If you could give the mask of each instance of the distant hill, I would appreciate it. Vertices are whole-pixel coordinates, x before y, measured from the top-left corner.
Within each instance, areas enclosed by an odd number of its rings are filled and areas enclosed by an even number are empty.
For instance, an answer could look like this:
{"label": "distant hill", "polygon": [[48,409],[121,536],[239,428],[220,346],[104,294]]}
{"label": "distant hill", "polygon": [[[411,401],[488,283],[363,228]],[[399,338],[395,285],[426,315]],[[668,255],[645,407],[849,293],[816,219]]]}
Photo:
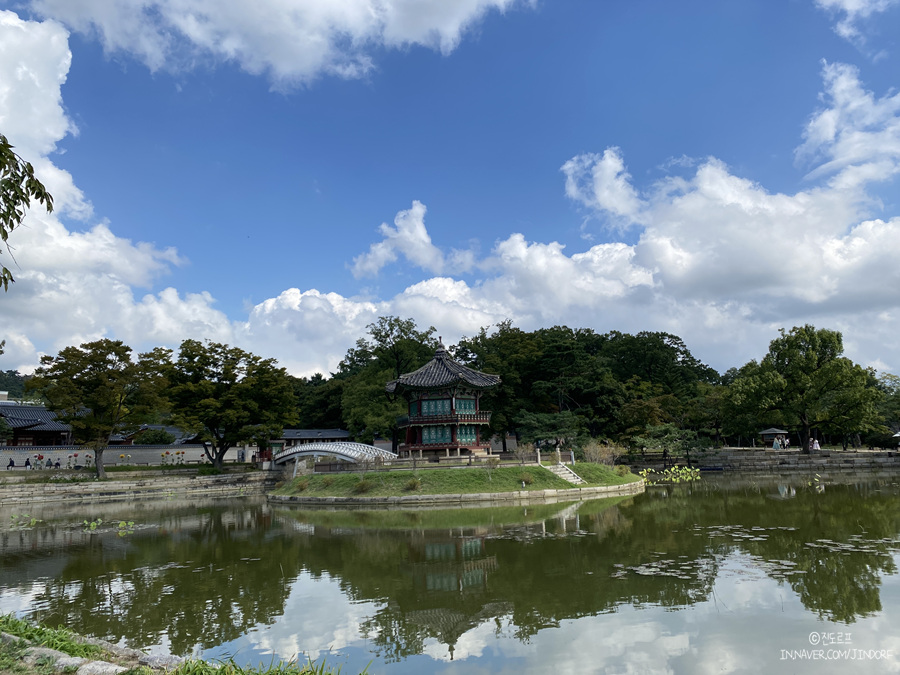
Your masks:
{"label": "distant hill", "polygon": [[24,393],[24,376],[20,375],[18,371],[8,370],[6,371],[0,371],[0,391],[7,391],[10,399],[19,399],[23,397]]}

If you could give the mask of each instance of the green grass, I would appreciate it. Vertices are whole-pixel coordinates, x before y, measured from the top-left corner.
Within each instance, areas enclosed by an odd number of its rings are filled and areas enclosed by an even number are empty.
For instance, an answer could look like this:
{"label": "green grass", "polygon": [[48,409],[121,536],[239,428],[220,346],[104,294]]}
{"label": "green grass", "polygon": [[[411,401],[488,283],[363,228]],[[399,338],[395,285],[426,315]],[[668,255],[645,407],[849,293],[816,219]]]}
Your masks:
{"label": "green grass", "polygon": [[[427,469],[412,471],[369,472],[309,475],[296,478],[275,490],[274,495],[326,497],[385,497],[411,495],[468,494],[574,488],[572,484],[558,477],[545,468],[536,465],[492,468]],[[618,477],[609,467],[591,464],[577,464],[575,470],[592,486],[619,485],[638,480],[637,476]]]}
{"label": "green grass", "polygon": [[81,642],[75,634],[64,628],[50,628],[33,624],[27,621],[15,618],[12,614],[0,615],[0,631],[8,633],[29,641],[36,645],[52,648],[70,655],[94,659],[99,658],[103,651],[99,646],[88,644]]}
{"label": "green grass", "polygon": [[[84,657],[90,660],[107,660],[115,662],[115,658],[100,647],[82,642],[75,634],[64,628],[48,628],[7,615],[0,615],[0,630],[23,639],[18,642],[0,643],[0,673],[15,675],[52,675],[55,671],[51,660],[40,661],[34,666],[29,666],[22,660],[27,646],[44,646],[74,656]],[[324,660],[302,664],[293,661],[274,661],[254,667],[242,667],[230,660],[213,663],[197,660],[186,661],[173,670],[167,671],[168,675],[337,675],[341,670],[328,667]],[[135,666],[122,675],[151,675],[154,671],[145,667]],[[367,666],[360,675],[366,675]]]}
{"label": "green grass", "polygon": [[585,462],[579,462],[572,467],[574,472],[591,485],[621,485],[639,480],[639,477],[628,473],[625,477],[616,475],[614,467],[610,467],[605,465]]}

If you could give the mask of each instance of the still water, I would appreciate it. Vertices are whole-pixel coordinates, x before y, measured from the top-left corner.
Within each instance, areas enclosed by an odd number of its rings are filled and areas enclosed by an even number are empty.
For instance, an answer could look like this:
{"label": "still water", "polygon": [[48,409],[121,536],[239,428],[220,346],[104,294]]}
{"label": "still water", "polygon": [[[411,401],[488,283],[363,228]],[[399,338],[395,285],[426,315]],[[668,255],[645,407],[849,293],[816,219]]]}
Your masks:
{"label": "still water", "polygon": [[847,484],[729,482],[715,478],[688,485],[648,487],[646,494],[622,499],[479,510],[333,511],[271,506],[260,499],[55,506],[0,510],[0,613],[12,613],[147,651],[233,660],[243,665],[269,664],[273,659],[322,659],[351,675],[369,665],[369,673],[613,673],[900,672],[900,488],[894,478]]}

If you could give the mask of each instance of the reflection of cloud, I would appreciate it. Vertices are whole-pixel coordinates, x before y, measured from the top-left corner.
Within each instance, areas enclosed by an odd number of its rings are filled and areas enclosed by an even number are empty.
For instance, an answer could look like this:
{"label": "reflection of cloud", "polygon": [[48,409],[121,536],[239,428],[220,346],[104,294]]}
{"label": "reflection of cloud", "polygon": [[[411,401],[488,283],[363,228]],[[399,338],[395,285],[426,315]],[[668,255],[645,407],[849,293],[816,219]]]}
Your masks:
{"label": "reflection of cloud", "polygon": [[246,636],[254,651],[272,655],[278,659],[287,660],[295,658],[302,663],[308,658],[315,661],[331,653],[351,647],[364,647],[365,641],[360,632],[360,626],[364,619],[376,611],[376,603],[349,601],[341,587],[340,582],[327,576],[314,578],[304,571],[292,584],[290,593],[285,603],[282,620]]}

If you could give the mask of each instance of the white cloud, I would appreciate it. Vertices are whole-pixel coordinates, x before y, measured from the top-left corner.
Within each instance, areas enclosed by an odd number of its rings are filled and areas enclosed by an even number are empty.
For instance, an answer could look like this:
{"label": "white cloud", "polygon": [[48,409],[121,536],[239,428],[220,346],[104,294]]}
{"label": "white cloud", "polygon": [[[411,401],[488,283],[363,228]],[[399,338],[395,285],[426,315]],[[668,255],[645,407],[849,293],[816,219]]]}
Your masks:
{"label": "white cloud", "polygon": [[561,168],[567,177],[565,187],[567,196],[592,208],[607,212],[613,216],[623,220],[626,225],[639,220],[644,205],[631,183],[631,177],[626,169],[620,149],[616,147],[606,149],[602,155],[590,153],[576,156],[565,163]]}
{"label": "white cloud", "polygon": [[65,81],[71,61],[66,30],[55,22],[22,21],[13,13],[0,10],[0,126],[23,158],[33,163],[39,177],[54,197],[55,210],[51,215],[41,208],[32,208],[9,239],[16,262],[5,260],[17,280],[3,296],[3,320],[0,324],[0,339],[8,342],[3,359],[11,367],[30,372],[43,352],[107,336],[123,339],[138,350],[161,344],[174,344],[185,338],[201,336],[227,340],[232,330],[225,315],[212,308],[213,300],[208,293],[189,294],[182,299],[173,288],[135,302],[134,287],[148,287],[172,266],[185,262],[173,248],[162,249],[144,242],[135,243],[115,235],[106,222],[95,223],[83,231],[70,230],[60,219],[62,215],[89,223],[94,211],[70,175],[54,165],[49,156],[62,138],[76,130],[62,108],[61,87]]}
{"label": "white cloud", "polygon": [[898,5],[898,0],[815,0],[815,4],[821,8],[841,16],[834,29],[837,34],[860,47],[865,44],[865,39],[859,27],[859,22],[869,18],[875,14],[887,11],[894,6]]}
{"label": "white cloud", "polygon": [[385,237],[382,241],[371,245],[369,252],[354,258],[353,273],[355,277],[374,276],[386,265],[396,260],[399,252],[406,260],[420,268],[439,274],[444,266],[444,257],[440,250],[433,244],[424,224],[426,209],[425,205],[416,200],[409,209],[398,213],[394,219],[395,228],[383,222],[378,230]]}
{"label": "white cloud", "polygon": [[396,48],[418,45],[451,53],[467,31],[491,10],[505,11],[519,0],[260,0],[254,3],[218,2],[211,0],[136,0],[132,2],[109,2],[105,0],[31,0],[32,9],[81,33],[98,35],[107,53],[128,52],[152,69],[185,69],[204,59],[234,62],[251,74],[266,74],[278,88],[306,83],[323,74],[350,78],[363,76],[374,67],[371,53],[381,46]]}
{"label": "white cloud", "polygon": [[815,167],[807,177],[811,179],[835,174],[835,186],[851,188],[858,184],[890,178],[900,170],[900,94],[878,98],[871,92],[864,89],[859,79],[858,69],[847,64],[825,64],[822,72],[826,90],[823,96],[827,106],[813,115],[804,132],[804,143],[794,152],[798,162]]}

